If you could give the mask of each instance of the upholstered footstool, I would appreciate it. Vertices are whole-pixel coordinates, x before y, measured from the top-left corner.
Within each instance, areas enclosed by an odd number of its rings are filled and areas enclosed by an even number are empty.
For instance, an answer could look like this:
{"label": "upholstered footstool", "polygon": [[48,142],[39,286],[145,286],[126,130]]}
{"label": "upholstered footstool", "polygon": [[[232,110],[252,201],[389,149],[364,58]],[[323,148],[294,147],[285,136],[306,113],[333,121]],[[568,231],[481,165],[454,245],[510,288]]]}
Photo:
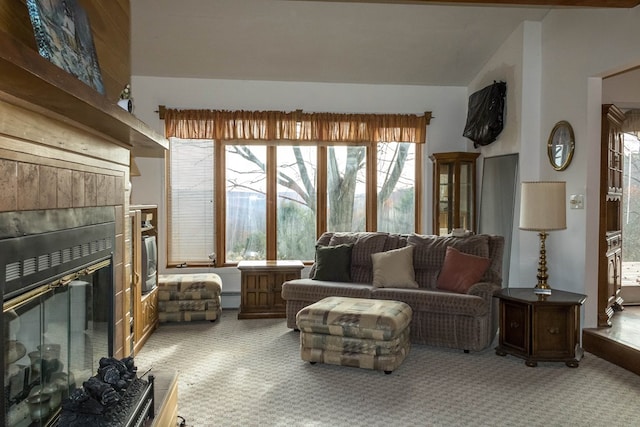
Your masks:
{"label": "upholstered footstool", "polygon": [[185,322],[203,320],[215,321],[221,315],[221,298],[222,282],[220,276],[211,272],[201,274],[181,274],[159,275],[158,304],[159,322]]}
{"label": "upholstered footstool", "polygon": [[379,370],[389,374],[401,364],[410,350],[409,327],[412,317],[412,309],[406,303],[397,301],[340,297],[327,297],[300,310],[296,317],[297,326],[300,331],[300,348],[302,360],[313,363],[318,362],[330,364]]}

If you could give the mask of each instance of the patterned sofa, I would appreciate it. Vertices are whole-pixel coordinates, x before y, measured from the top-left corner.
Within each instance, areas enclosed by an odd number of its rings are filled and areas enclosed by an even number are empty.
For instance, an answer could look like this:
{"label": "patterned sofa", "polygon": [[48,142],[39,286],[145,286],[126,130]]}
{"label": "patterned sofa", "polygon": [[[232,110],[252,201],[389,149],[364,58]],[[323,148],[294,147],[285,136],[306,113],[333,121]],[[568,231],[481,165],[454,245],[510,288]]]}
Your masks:
{"label": "patterned sofa", "polygon": [[[407,303],[414,310],[410,328],[411,343],[448,347],[470,351],[479,351],[491,346],[498,328],[497,302],[493,295],[502,285],[501,275],[504,237],[480,234],[461,237],[422,235],[403,235],[377,232],[343,233],[326,232],[317,241],[316,261],[312,267],[308,278],[286,281],[282,286],[282,296],[286,303],[287,326],[296,330],[296,314],[303,308],[328,296],[333,296],[395,300]],[[328,251],[347,253],[343,258],[327,258],[324,254]],[[346,273],[339,270],[346,268]]]}

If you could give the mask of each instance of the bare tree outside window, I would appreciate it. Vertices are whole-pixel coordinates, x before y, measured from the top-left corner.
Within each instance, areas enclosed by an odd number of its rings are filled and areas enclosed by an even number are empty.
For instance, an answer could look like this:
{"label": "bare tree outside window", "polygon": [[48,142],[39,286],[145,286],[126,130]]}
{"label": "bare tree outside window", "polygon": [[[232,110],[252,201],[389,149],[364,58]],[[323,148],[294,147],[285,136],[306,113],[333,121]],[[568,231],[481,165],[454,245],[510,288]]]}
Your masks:
{"label": "bare tree outside window", "polygon": [[291,146],[279,146],[277,152],[277,258],[282,260],[295,259],[309,260],[314,259],[316,234],[316,219],[317,203],[316,188],[317,150],[315,146]]}
{"label": "bare tree outside window", "polygon": [[378,231],[398,233],[410,233],[415,231],[415,143],[378,143],[377,148],[377,211],[378,215],[377,224]]}
{"label": "bare tree outside window", "polygon": [[[315,146],[282,146],[277,147],[277,259],[295,259],[312,260],[315,252],[317,205],[317,150]],[[244,259],[266,259],[266,161],[265,146],[252,145],[240,146],[230,144],[227,148],[227,260],[232,262]],[[327,213],[327,229],[331,231],[365,231],[367,215],[366,208],[367,146],[349,145],[337,145],[327,147]],[[376,145],[377,152],[377,180],[378,230],[391,232],[408,233],[415,230],[415,145],[410,143],[381,143]]]}
{"label": "bare tree outside window", "polygon": [[256,146],[226,145],[226,250],[226,261],[233,262],[243,260],[266,259],[266,191],[267,187],[266,172],[266,146]]}

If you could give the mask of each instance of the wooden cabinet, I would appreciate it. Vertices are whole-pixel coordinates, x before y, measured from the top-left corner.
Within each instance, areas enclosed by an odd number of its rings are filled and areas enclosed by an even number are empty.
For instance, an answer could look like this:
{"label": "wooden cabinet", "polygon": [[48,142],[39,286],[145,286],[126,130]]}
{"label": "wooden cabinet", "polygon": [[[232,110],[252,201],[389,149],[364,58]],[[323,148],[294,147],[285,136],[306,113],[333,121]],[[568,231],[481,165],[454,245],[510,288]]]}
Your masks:
{"label": "wooden cabinet", "polygon": [[580,321],[580,308],[586,299],[585,295],[556,290],[552,291],[551,295],[543,295],[535,294],[533,288],[504,288],[495,295],[500,300],[499,321],[499,343],[495,353],[501,356],[509,354],[525,359],[526,366],[535,367],[539,361],[558,361],[565,362],[568,367],[577,367],[582,356],[583,352],[579,345]]}
{"label": "wooden cabinet", "polygon": [[157,206],[153,205],[130,205],[132,252],[131,297],[132,326],[130,340],[133,344],[133,353],[137,354],[158,324],[158,290],[157,286],[152,289],[145,285],[145,274],[151,277],[155,274],[155,282],[157,285],[157,250],[153,253],[147,252],[147,257],[155,257],[155,263],[147,270],[143,264],[146,260],[143,248],[145,238],[150,237],[157,239]]}
{"label": "wooden cabinet", "polygon": [[624,142],[621,127],[625,117],[624,113],[614,105],[603,105],[602,112],[601,157],[600,204],[598,263],[598,326],[611,326],[611,318],[615,312],[623,309],[623,300],[621,296],[622,229],[622,199],[624,148]]}
{"label": "wooden cabinet", "polygon": [[286,281],[301,278],[301,271],[305,265],[300,261],[240,261],[237,266],[241,273],[241,303],[238,315],[238,319],[259,318],[286,318],[286,303],[281,296],[282,284]]}
{"label": "wooden cabinet", "polygon": [[456,152],[448,152],[446,153],[434,153],[430,157],[434,163],[433,170],[433,234],[442,235],[450,233],[455,227],[476,232],[476,163],[479,153]]}

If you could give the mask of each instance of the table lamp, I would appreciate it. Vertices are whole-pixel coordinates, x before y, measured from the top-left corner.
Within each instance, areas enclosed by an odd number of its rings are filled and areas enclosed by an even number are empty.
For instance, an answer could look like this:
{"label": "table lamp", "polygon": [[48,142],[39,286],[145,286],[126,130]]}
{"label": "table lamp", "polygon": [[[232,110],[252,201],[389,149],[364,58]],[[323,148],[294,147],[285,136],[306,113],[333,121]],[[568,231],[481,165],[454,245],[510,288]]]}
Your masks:
{"label": "table lamp", "polygon": [[538,281],[534,289],[534,293],[545,295],[551,294],[551,289],[547,282],[548,277],[547,273],[545,241],[549,231],[566,229],[566,183],[554,181],[539,181],[535,182],[522,182],[521,186],[520,229],[539,232],[540,242],[540,251],[537,277]]}

